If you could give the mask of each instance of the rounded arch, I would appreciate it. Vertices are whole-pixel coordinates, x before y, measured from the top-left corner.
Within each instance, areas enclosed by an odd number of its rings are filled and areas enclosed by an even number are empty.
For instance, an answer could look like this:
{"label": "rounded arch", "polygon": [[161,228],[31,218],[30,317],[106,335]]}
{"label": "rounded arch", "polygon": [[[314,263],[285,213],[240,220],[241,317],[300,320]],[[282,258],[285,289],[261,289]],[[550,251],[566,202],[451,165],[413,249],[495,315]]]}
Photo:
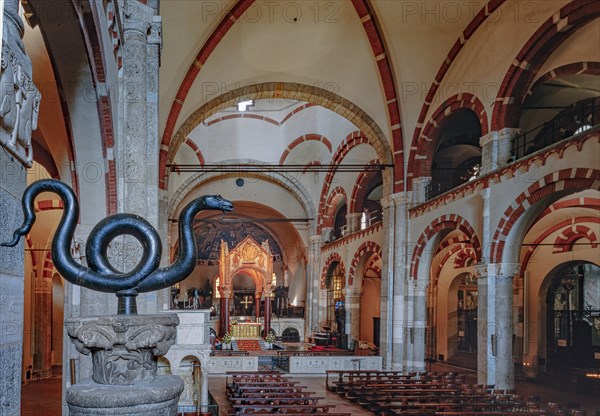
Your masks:
{"label": "rounded arch", "polygon": [[[242,275],[247,276],[254,282],[255,286],[255,293],[262,293],[263,289],[263,284],[266,280],[266,269],[263,269],[256,266],[242,264],[240,267],[233,269],[229,272],[232,280],[231,283],[231,288],[233,288],[233,280],[238,276]],[[223,296],[222,292],[220,296]]]}
{"label": "rounded arch", "polygon": [[[476,31],[487,20],[489,16],[494,16],[494,12],[504,4],[506,0],[497,0],[489,3],[482,7],[479,11],[473,18],[455,42],[440,67],[428,91],[418,117],[417,124],[413,136],[410,150],[409,161],[412,160],[412,155],[418,148],[418,143],[426,117],[439,89],[446,74],[459,53]],[[406,186],[408,191],[412,189],[412,183],[408,182]],[[409,172],[413,169],[409,164]],[[406,176],[410,179],[410,173]]]}
{"label": "rounded arch", "polygon": [[[482,137],[488,133],[488,124],[486,111],[480,99],[475,95],[468,93],[463,93],[452,96],[445,101],[436,109],[420,135],[416,139],[418,140],[413,145],[413,150],[410,154],[408,164],[408,177],[417,178],[430,174],[432,161],[440,140],[443,130],[442,128],[450,116],[456,113],[460,110],[471,110],[475,115],[479,121]],[[409,186],[409,190],[412,189],[412,182]]]}
{"label": "rounded arch", "polygon": [[[543,232],[528,246],[527,250],[523,256],[521,262],[522,266],[519,273],[520,277],[523,277],[529,263],[537,249],[539,244],[543,242],[547,237],[553,233],[566,227],[578,227],[578,224],[583,223],[595,223],[600,224],[600,218],[596,217],[577,217],[572,219],[567,219],[557,223],[547,229]],[[565,252],[563,251],[555,251],[557,242],[555,241],[554,245],[553,253]]]}
{"label": "rounded arch", "polygon": [[458,214],[447,214],[438,218],[428,225],[420,236],[417,241],[415,250],[412,257],[410,272],[410,277],[417,280],[420,263],[427,244],[431,239],[443,230],[458,230],[465,234],[469,239],[478,259],[481,258],[481,244],[474,229],[469,222]]}
{"label": "rounded arch", "polygon": [[555,240],[553,249],[553,253],[562,253],[572,251],[575,243],[581,239],[585,239],[589,241],[592,248],[598,248],[598,239],[595,233],[588,227],[584,225],[575,225],[563,230],[561,234]]}
{"label": "rounded arch", "polygon": [[279,162],[280,165],[283,165],[287,157],[291,152],[291,151],[302,143],[310,141],[316,141],[321,143],[328,149],[330,154],[332,151],[332,145],[330,141],[324,136],[318,134],[314,134],[306,134],[297,138],[291,143],[290,143],[281,156]]}
{"label": "rounded arch", "polygon": [[464,243],[455,244],[451,246],[440,261],[436,270],[433,274],[433,284],[437,285],[439,278],[446,263],[452,256],[456,254],[453,264],[453,268],[456,269],[467,267],[467,260],[472,259],[476,260],[476,256],[473,249],[472,244],[463,242]]}
{"label": "rounded arch", "polygon": [[382,250],[380,246],[376,243],[372,241],[366,241],[359,246],[354,255],[351,263],[348,275],[348,285],[354,285],[354,276],[360,261],[362,260],[367,253],[373,253],[370,259],[372,263],[379,260],[382,258]]}
{"label": "rounded arch", "polygon": [[325,289],[327,275],[333,263],[337,262],[339,265],[341,273],[346,277],[346,273],[344,263],[341,257],[338,253],[333,253],[329,255],[325,262],[322,270],[320,286],[321,289]]}
{"label": "rounded arch", "polygon": [[[348,213],[358,213],[362,212],[365,200],[367,199],[368,195],[376,181],[380,178],[380,173],[371,171],[366,172],[362,171],[357,177],[348,206]],[[374,165],[380,162],[376,159],[368,161],[368,165]]]}
{"label": "rounded arch", "polygon": [[[325,210],[327,206],[326,199],[329,195],[329,190],[333,181],[336,171],[336,166],[340,164],[347,154],[355,147],[362,144],[371,144],[368,138],[360,131],[355,131],[350,133],[338,147],[332,158],[331,164],[333,165],[328,171],[325,177],[321,193],[321,197],[319,205],[319,221],[317,231],[318,233],[323,226],[322,224]],[[381,174],[385,175],[385,171]]]}
{"label": "rounded arch", "polygon": [[[328,90],[314,86],[288,82],[267,82],[242,87],[225,93],[203,105],[184,121],[172,138],[165,132],[160,152],[159,185],[161,189],[167,189],[168,173],[167,164],[172,163],[176,153],[181,145],[192,131],[205,119],[219,111],[235,105],[240,97],[247,99],[281,98],[294,99],[305,101],[309,98],[311,103],[319,105],[332,111],[353,122],[358,127],[373,146],[379,159],[386,164],[392,164],[393,160],[391,150],[384,132],[367,113],[348,100]],[[384,171],[384,187],[386,195],[392,193],[393,178],[391,173]]]}
{"label": "rounded arch", "polygon": [[530,95],[536,87],[554,79],[570,75],[581,74],[600,75],[600,62],[596,61],[587,61],[585,62],[577,62],[564,65],[555,68],[547,72],[535,80],[535,82],[527,92],[527,95]]}
{"label": "rounded arch", "polygon": [[195,143],[195,142],[188,138],[185,143],[185,144],[189,146],[196,156],[198,162],[201,166],[205,164],[205,160],[203,154]]}
{"label": "rounded arch", "polygon": [[600,3],[593,0],[582,0],[577,2],[571,2],[566,5],[542,24],[526,43],[516,56],[501,83],[492,114],[492,120],[491,124],[492,130],[499,130],[506,127],[517,127],[522,104],[534,78],[545,61],[560,45],[574,33],[588,23],[600,16]]}
{"label": "rounded arch", "polygon": [[322,217],[319,222],[321,224],[321,228],[326,227],[333,227],[336,212],[336,208],[345,200],[347,204],[348,199],[344,187],[338,186],[328,195],[327,201],[324,205],[322,209],[323,213]]}
{"label": "rounded arch", "polygon": [[564,195],[564,193],[587,189],[595,189],[600,190],[600,170],[581,168],[565,169],[548,174],[538,181],[530,186],[516,198],[514,203],[507,208],[499,221],[492,239],[490,262],[495,263],[505,262],[512,263],[517,263],[522,241],[530,225],[546,206],[540,208],[539,203],[556,195]]}
{"label": "rounded arch", "polygon": [[[275,172],[266,173],[256,172],[251,173],[244,173],[244,177],[252,178],[262,180],[273,183],[289,191],[296,198],[303,208],[307,218],[315,218],[316,214],[315,206],[309,193],[300,182],[288,176]],[[196,189],[207,183],[218,180],[234,177],[239,177],[240,173],[214,173],[197,173],[186,180],[173,194],[170,199],[169,218],[174,218],[177,214],[179,206],[184,199]],[[259,163],[258,161],[252,160],[229,160],[222,163]]]}
{"label": "rounded arch", "polygon": [[282,332],[281,339],[282,337],[282,342],[296,342],[296,343],[300,342],[300,336],[299,332],[296,328],[292,327],[286,327]]}

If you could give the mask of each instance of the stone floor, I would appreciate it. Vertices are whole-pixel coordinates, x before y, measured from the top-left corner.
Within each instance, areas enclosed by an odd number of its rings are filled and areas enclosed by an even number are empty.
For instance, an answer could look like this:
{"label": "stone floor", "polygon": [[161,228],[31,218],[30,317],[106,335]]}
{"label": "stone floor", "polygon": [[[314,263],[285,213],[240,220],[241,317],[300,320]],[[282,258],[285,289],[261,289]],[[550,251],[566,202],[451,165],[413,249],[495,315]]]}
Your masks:
{"label": "stone floor", "polygon": [[[51,378],[23,385],[22,392],[21,416],[61,416],[61,380],[60,375],[56,375]],[[600,415],[600,394],[582,394],[570,391],[567,385],[564,389],[538,384],[531,382],[517,381],[516,386],[518,393],[524,396],[537,395],[541,397],[541,403],[547,403],[552,401],[565,403],[569,402],[580,403],[582,408],[587,411],[588,416]],[[371,413],[343,399],[336,394],[328,392],[325,388],[325,377],[313,376],[305,377],[293,377],[302,384],[307,386],[309,390],[315,391],[316,395],[325,397],[324,402],[336,405],[335,412],[350,412],[353,416],[364,415],[370,415]],[[225,392],[225,376],[210,376],[209,380],[211,393],[220,406],[220,415],[229,415],[231,410],[228,403]],[[464,371],[445,365],[436,365],[430,370],[435,371]],[[469,376],[474,381],[475,375],[472,371]]]}

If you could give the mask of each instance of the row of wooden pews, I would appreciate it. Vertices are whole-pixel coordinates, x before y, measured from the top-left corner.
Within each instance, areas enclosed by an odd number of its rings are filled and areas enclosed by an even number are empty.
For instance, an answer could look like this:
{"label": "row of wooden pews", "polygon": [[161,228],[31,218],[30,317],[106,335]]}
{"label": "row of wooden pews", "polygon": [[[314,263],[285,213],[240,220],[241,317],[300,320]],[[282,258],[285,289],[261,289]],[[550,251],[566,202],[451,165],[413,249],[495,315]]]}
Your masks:
{"label": "row of wooden pews", "polygon": [[473,416],[495,415],[500,416],[526,415],[531,416],[545,414],[545,412],[525,401],[513,391],[495,391],[492,386],[466,384],[464,376],[456,373],[416,373],[365,371],[327,371],[326,388],[378,415],[388,415]]}
{"label": "row of wooden pews", "polygon": [[322,403],[324,397],[315,395],[315,392],[306,391],[307,387],[301,385],[290,377],[274,371],[263,371],[261,372],[227,372],[226,385],[227,395],[236,415],[259,415],[288,414],[296,416],[311,415],[350,416],[350,413],[338,413],[332,412],[335,405]]}

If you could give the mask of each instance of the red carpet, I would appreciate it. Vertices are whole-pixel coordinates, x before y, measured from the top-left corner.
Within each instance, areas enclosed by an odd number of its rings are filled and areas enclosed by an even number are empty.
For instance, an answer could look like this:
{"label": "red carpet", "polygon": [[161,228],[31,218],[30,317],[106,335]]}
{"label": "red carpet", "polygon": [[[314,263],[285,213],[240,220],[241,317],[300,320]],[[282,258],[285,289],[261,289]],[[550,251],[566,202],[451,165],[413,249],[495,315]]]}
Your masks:
{"label": "red carpet", "polygon": [[249,339],[245,340],[236,340],[237,346],[240,351],[260,351],[261,347],[259,341],[255,339]]}
{"label": "red carpet", "polygon": [[347,351],[334,347],[318,346],[314,346],[310,348],[311,351],[324,352],[336,352]]}

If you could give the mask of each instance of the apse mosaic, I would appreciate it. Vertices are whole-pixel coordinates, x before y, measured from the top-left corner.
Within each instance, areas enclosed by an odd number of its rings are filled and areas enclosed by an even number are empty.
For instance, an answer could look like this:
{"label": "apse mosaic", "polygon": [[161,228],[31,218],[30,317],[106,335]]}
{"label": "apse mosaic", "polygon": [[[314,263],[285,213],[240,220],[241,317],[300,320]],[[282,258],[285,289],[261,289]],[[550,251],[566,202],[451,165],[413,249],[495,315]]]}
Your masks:
{"label": "apse mosaic", "polygon": [[273,261],[282,261],[281,249],[271,234],[255,224],[249,223],[224,224],[212,223],[198,227],[194,230],[197,243],[198,253],[198,264],[205,265],[211,265],[218,264],[221,240],[226,241],[230,249],[236,247],[245,237],[250,236],[255,239],[258,244],[262,244],[267,239],[272,253]]}

